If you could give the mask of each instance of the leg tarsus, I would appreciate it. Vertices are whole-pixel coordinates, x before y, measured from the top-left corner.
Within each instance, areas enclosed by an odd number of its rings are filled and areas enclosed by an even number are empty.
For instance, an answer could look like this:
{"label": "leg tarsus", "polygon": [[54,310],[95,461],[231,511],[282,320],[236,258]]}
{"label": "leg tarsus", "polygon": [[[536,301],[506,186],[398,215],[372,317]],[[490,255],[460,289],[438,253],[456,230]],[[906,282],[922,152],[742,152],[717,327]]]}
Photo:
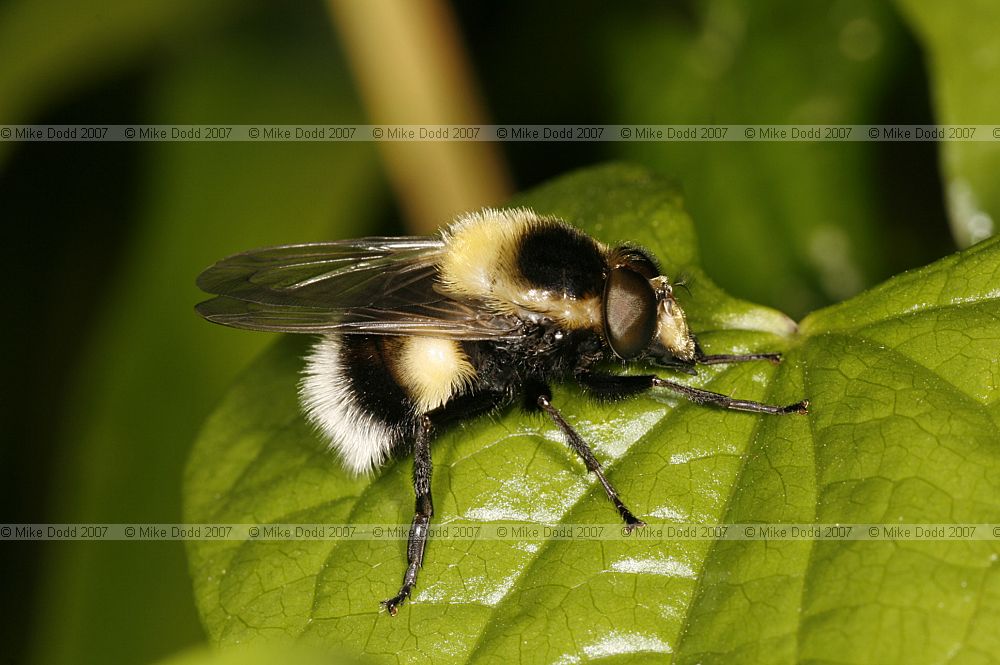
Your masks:
{"label": "leg tarsus", "polygon": [[717,354],[709,355],[704,353],[697,339],[695,339],[695,352],[694,363],[706,365],[724,364],[762,360],[766,360],[774,364],[779,364],[782,359],[781,353],[762,353],[740,354]]}
{"label": "leg tarsus", "polygon": [[581,386],[599,400],[615,401],[627,398],[657,387],[669,389],[698,404],[706,404],[737,411],[783,415],[795,413],[804,414],[808,412],[809,401],[805,400],[785,406],[776,406],[753,401],[736,399],[722,394],[689,386],[653,375],[624,375],[582,374],[576,378]]}
{"label": "leg tarsus", "polygon": [[807,415],[810,402],[808,399],[804,399],[799,402],[784,407],[787,411],[787,413],[791,413]]}
{"label": "leg tarsus", "polygon": [[726,395],[688,386],[672,381],[653,376],[652,381],[652,387],[659,387],[671,390],[698,404],[709,404],[730,410],[777,415],[798,414],[807,414],[809,402],[805,400],[784,406],[778,406],[747,400],[735,399]]}
{"label": "leg tarsus", "polygon": [[706,365],[724,364],[762,360],[766,360],[776,365],[781,363],[782,357],[781,353],[755,353],[753,354],[730,354],[698,355],[695,359],[695,363]]}

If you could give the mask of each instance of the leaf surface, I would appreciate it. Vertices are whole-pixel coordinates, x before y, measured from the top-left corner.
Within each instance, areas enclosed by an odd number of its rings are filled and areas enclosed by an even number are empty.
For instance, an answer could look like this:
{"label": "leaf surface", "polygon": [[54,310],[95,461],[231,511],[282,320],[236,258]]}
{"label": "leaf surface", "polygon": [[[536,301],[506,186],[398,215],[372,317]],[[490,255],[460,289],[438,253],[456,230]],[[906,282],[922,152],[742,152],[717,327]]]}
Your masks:
{"label": "leaf surface", "polygon": [[[936,542],[636,540],[437,540],[431,541],[415,598],[394,618],[379,612],[378,601],[395,593],[405,563],[405,543],[389,540],[190,542],[188,548],[197,601],[211,639],[221,645],[292,638],[350,649],[381,660],[452,662],[571,662],[602,658],[620,662],[644,661],[652,654],[671,654],[676,662],[930,662],[961,654],[970,660],[996,653],[1000,582],[996,542]],[[559,214],[605,241],[632,239],[655,251],[670,274],[695,274],[684,303],[708,350],[781,350],[786,361],[710,367],[683,381],[751,399],[787,404],[808,395],[812,403],[810,416],[766,417],[708,409],[658,393],[609,406],[592,404],[571,386],[557,386],[553,400],[593,447],[631,508],[652,524],[779,522],[1000,522],[1000,439],[997,435],[1000,335],[997,306],[1000,250],[994,241],[895,279],[851,301],[808,317],[798,333],[781,313],[729,298],[700,273],[691,226],[673,186],[636,168],[612,165],[570,174],[517,199],[544,212]],[[409,460],[396,461],[371,480],[347,477],[299,415],[294,395],[304,340],[284,338],[251,367],[208,422],[189,461],[185,492],[187,520],[196,522],[409,523],[412,509]],[[611,524],[616,514],[552,425],[539,417],[515,413],[480,419],[446,432],[433,443],[436,525],[477,525],[499,521],[529,521],[540,525]]]}

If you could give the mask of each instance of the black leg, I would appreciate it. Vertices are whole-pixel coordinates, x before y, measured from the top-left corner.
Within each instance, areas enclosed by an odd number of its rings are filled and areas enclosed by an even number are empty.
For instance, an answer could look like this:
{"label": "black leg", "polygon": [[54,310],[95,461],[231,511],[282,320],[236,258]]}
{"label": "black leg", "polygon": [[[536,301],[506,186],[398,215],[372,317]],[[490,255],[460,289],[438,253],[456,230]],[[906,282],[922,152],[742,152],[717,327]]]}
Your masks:
{"label": "black leg", "polygon": [[417,579],[418,572],[423,562],[430,519],[433,514],[431,491],[432,466],[429,442],[433,427],[429,415],[423,415],[420,419],[414,446],[413,484],[416,497],[415,512],[408,540],[407,553],[408,566],[404,575],[401,587],[397,595],[381,603],[392,616],[396,615],[399,606],[410,596]]}
{"label": "black leg", "polygon": [[615,402],[635,396],[648,391],[653,387],[652,380],[654,375],[622,375],[587,373],[577,376],[577,381],[589,395],[602,402]]}
{"label": "black leg", "polygon": [[732,354],[702,355],[695,358],[696,363],[705,365],[724,364],[750,361],[761,360],[767,360],[774,364],[779,364],[781,361],[781,353],[757,353],[755,354]]}
{"label": "black leg", "polygon": [[672,381],[652,376],[652,387],[666,388],[682,395],[693,402],[700,404],[708,404],[731,410],[778,415],[793,414],[808,414],[808,399],[796,403],[784,406],[771,405],[748,400],[735,399],[719,393],[691,387]]}
{"label": "black leg", "polygon": [[588,391],[600,399],[611,401],[628,397],[652,388],[665,388],[673,391],[696,403],[712,405],[731,410],[779,415],[798,413],[803,414],[808,412],[808,399],[785,406],[771,405],[753,401],[736,399],[722,394],[693,387],[651,375],[636,376],[587,374],[578,377],[579,382]]}
{"label": "black leg", "polygon": [[626,529],[630,531],[637,527],[645,526],[644,522],[635,517],[631,511],[626,507],[620,498],[617,491],[606,478],[600,464],[587,444],[579,435],[565,420],[557,409],[552,405],[549,395],[543,394],[537,396],[537,406],[549,415],[566,436],[569,444],[583,460],[588,470],[594,473],[603,487],[608,497],[615,506],[626,525]]}
{"label": "black leg", "polygon": [[709,365],[734,363],[761,360],[767,360],[774,364],[781,363],[781,353],[775,353],[733,354],[723,354],[709,355],[705,354],[696,339],[695,344],[695,355],[694,362],[698,364]]}
{"label": "black leg", "polygon": [[407,552],[408,565],[403,578],[403,582],[397,595],[381,603],[392,616],[396,615],[399,607],[411,594],[416,582],[418,573],[423,564],[430,519],[433,515],[431,488],[432,464],[430,452],[430,441],[435,425],[472,417],[502,406],[510,398],[506,394],[497,392],[486,392],[459,397],[444,406],[420,417],[414,441],[414,455],[413,478],[415,497],[415,513],[408,539]]}

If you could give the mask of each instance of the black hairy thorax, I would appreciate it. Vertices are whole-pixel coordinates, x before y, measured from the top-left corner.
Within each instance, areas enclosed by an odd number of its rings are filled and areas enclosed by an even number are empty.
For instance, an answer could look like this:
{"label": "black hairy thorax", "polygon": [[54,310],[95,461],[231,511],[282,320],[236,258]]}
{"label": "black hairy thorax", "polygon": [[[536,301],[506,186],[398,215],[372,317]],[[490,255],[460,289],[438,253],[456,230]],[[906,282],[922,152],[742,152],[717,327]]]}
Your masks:
{"label": "black hairy thorax", "polygon": [[605,346],[599,335],[591,330],[566,330],[548,321],[535,324],[528,324],[518,339],[463,342],[463,348],[476,371],[475,390],[502,392],[513,398],[528,384],[557,382],[570,378],[590,368],[607,357]]}

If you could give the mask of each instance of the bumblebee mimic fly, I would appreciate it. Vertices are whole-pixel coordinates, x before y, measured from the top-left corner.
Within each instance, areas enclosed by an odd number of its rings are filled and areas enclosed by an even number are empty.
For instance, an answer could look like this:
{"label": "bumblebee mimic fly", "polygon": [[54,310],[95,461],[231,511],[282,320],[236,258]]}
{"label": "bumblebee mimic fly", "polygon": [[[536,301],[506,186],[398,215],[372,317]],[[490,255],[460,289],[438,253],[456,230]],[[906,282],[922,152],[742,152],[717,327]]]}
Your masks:
{"label": "bumblebee mimic fly", "polygon": [[551,382],[574,380],[591,396],[604,402],[624,399],[660,387],[694,402],[739,411],[769,414],[807,413],[807,400],[782,407],[733,398],[653,375],[621,375],[601,369],[609,361],[637,361],[693,373],[697,365],[761,360],[779,362],[779,354],[707,355],[703,353],[668,280],[649,251],[630,244],[606,246],[563,221],[522,208],[462,214],[437,237],[375,237],[251,250],[219,261],[199,275],[197,285],[215,297],[196,306],[208,321],[239,328],[320,335],[305,360],[299,398],[307,418],[325,436],[347,469],[355,473],[373,472],[399,451],[412,454],[415,509],[407,550],[407,565],[399,593],[382,604],[392,615],[411,594],[424,558],[429,523],[432,515],[430,443],[435,430],[447,423],[502,409],[516,403],[549,416],[600,483],[629,530],[643,525],[610,484],[593,452],[552,403]]}

